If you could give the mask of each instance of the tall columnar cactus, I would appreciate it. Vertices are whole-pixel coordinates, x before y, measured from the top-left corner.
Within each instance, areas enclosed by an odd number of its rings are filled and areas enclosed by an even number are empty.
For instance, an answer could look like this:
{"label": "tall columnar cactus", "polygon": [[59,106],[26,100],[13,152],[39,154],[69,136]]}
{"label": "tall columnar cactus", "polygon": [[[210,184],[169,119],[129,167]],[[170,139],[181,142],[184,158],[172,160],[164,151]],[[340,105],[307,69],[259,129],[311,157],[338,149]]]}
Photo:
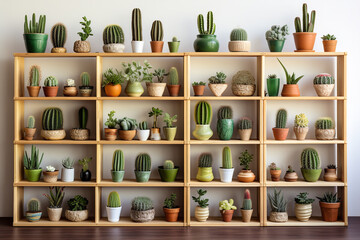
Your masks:
{"label": "tall columnar cactus", "polygon": [[151,171],[151,159],[150,155],[146,153],[142,153],[137,156],[135,162],[135,171]]}
{"label": "tall columnar cactus", "polygon": [[40,81],[41,77],[40,67],[35,65],[33,65],[33,67],[32,65],[30,69],[29,78],[30,86],[39,86]]}
{"label": "tall columnar cactus", "polygon": [[213,35],[215,34],[216,26],[214,22],[213,21],[213,12],[211,11],[210,10],[207,14],[207,29],[205,32],[204,25],[204,18],[202,14],[199,14],[197,20],[197,22],[199,34],[204,34]]}
{"label": "tall columnar cactus", "polygon": [[335,83],[335,79],[329,74],[325,73],[317,75],[314,79],[313,82],[314,85],[321,84],[333,84]]}
{"label": "tall columnar cactus", "polygon": [[82,72],[80,76],[81,81],[82,85],[82,86],[86,86],[86,87],[90,85],[90,74],[87,72]]}
{"label": "tall columnar cactus", "polygon": [[211,106],[208,102],[204,101],[201,101],[197,103],[195,107],[195,111],[194,116],[196,124],[201,125],[208,125],[211,123],[212,115],[212,110]]}
{"label": "tall columnar cactus", "polygon": [[301,154],[301,167],[304,169],[319,169],[321,168],[320,164],[321,165],[320,159],[318,153],[315,149],[311,148],[305,148]]}
{"label": "tall columnar cactus", "polygon": [[212,167],[212,155],[208,153],[204,153],[200,155],[198,162],[198,167]]}
{"label": "tall columnar cactus", "polygon": [[280,109],[277,114],[276,119],[276,128],[286,128],[287,118],[287,111],[283,109]]}
{"label": "tall columnar cactus", "polygon": [[33,116],[29,116],[27,122],[27,128],[35,128],[35,117]]}
{"label": "tall columnar cactus", "polygon": [[28,202],[27,209],[28,212],[40,212],[40,201],[37,199],[34,198],[32,199]]}
{"label": "tall columnar cactus", "polygon": [[141,41],[143,40],[142,31],[142,21],[141,10],[138,8],[134,8],[132,12],[132,40],[135,41]]}
{"label": "tall columnar cactus", "polygon": [[124,34],[122,28],[118,25],[110,25],[106,26],[103,32],[103,43],[106,44],[123,44],[124,42]]}
{"label": "tall columnar cactus", "polygon": [[121,206],[121,202],[119,194],[115,191],[113,191],[109,193],[107,201],[107,207],[116,208],[120,207]]}
{"label": "tall columnar cactus", "polygon": [[232,162],[232,158],[231,149],[229,147],[225,147],[223,148],[222,157],[222,168],[227,169],[232,169],[233,167]]}
{"label": "tall columnar cactus", "polygon": [[244,193],[244,197],[242,209],[245,210],[251,210],[252,208],[252,202],[250,193],[249,189],[246,189]]}
{"label": "tall columnar cactus", "polygon": [[29,21],[29,25],[28,22],[27,15],[25,15],[24,28],[24,34],[37,33],[44,33],[45,29],[46,21],[46,15],[40,15],[39,20],[39,22],[36,22],[36,18],[35,13],[33,13],[32,18],[33,19]]}
{"label": "tall columnar cactus", "polygon": [[119,150],[115,150],[113,154],[112,165],[112,171],[124,171],[124,155],[122,151],[123,150],[117,149]]}
{"label": "tall columnar cactus", "polygon": [[233,41],[247,41],[247,34],[246,30],[245,30],[241,28],[235,28],[237,29],[233,29],[230,35],[230,40]]}
{"label": "tall columnar cactus", "polygon": [[248,129],[252,129],[252,121],[250,119],[246,118],[242,118],[242,120],[241,118],[238,124],[238,129],[243,130]]}
{"label": "tall columnar cactus", "polygon": [[300,17],[296,17],[295,20],[295,26],[296,32],[313,32],[315,23],[316,12],[315,10],[311,11],[311,18],[309,22],[309,14],[307,9],[307,5],[305,2],[303,5],[303,24],[302,22],[303,27],[301,27],[301,21]]}
{"label": "tall columnar cactus", "polygon": [[155,20],[152,25],[151,32],[151,40],[154,41],[162,41],[163,39],[163,29],[162,22],[158,20]]}
{"label": "tall columnar cactus", "polygon": [[318,129],[334,129],[334,123],[332,119],[330,118],[322,118],[318,119],[315,123],[315,128]]}
{"label": "tall columnar cactus", "polygon": [[120,130],[136,130],[137,126],[137,123],[135,119],[131,119],[131,118],[124,117],[124,118],[119,120],[118,123],[120,127]]}
{"label": "tall columnar cactus", "polygon": [[140,211],[145,211],[153,209],[153,204],[150,198],[146,197],[137,197],[132,200],[132,205],[131,210]]}
{"label": "tall columnar cactus", "polygon": [[174,169],[174,165],[173,161],[169,160],[165,160],[163,166],[164,169]]}
{"label": "tall columnar cactus", "polygon": [[218,111],[218,119],[232,119],[233,112],[232,111],[231,107],[227,106],[223,106],[225,107],[221,107]]}
{"label": "tall columnar cactus", "polygon": [[45,109],[42,115],[42,129],[45,130],[61,130],[63,127],[63,114],[61,109],[60,108],[53,107]]}
{"label": "tall columnar cactus", "polygon": [[79,110],[78,114],[79,116],[79,128],[82,129],[86,129],[86,127],[88,119],[88,112],[87,108],[83,107],[82,106]]}
{"label": "tall columnar cactus", "polygon": [[63,48],[65,44],[67,37],[67,33],[65,25],[61,23],[58,23],[54,25],[51,30],[51,40],[54,47],[55,48]]}
{"label": "tall columnar cactus", "polygon": [[51,76],[47,77],[44,81],[44,86],[47,87],[54,87],[58,86],[58,81],[54,76]]}
{"label": "tall columnar cactus", "polygon": [[178,72],[176,67],[171,67],[169,71],[169,75],[168,82],[169,85],[179,85],[179,81]]}

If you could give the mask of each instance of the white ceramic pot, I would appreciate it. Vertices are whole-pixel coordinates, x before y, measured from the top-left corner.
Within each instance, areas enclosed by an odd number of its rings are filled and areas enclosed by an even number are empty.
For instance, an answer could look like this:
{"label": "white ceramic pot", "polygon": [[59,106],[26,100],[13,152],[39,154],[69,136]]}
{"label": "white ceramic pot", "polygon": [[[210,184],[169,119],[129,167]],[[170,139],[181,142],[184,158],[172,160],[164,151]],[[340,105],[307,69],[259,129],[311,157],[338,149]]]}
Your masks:
{"label": "white ceramic pot", "polygon": [[132,41],[131,44],[132,45],[132,49],[133,53],[141,53],[143,52],[144,42],[145,41]]}
{"label": "white ceramic pot", "polygon": [[70,169],[64,168],[62,168],[61,179],[64,182],[73,182],[74,180],[74,168]]}
{"label": "white ceramic pot", "polygon": [[119,221],[122,207],[106,207],[107,215],[109,223],[110,222],[117,222]]}
{"label": "white ceramic pot", "polygon": [[125,45],[120,43],[115,43],[111,44],[107,44],[103,45],[103,48],[104,52],[109,53],[122,53],[124,51]]}
{"label": "white ceramic pot", "polygon": [[312,204],[299,204],[295,203],[295,215],[298,220],[303,222],[308,221],[312,214]]}
{"label": "white ceramic pot", "polygon": [[138,129],[137,132],[137,136],[140,141],[147,141],[149,137],[150,133],[150,129],[142,130]]}
{"label": "white ceramic pot", "polygon": [[209,215],[209,209],[208,207],[204,208],[202,208],[198,206],[196,206],[195,211],[195,219],[200,222],[204,222],[208,219]]}
{"label": "white ceramic pot", "polygon": [[223,168],[219,168],[220,178],[221,182],[225,182],[227,183],[232,182],[234,170],[234,168],[228,169]]}

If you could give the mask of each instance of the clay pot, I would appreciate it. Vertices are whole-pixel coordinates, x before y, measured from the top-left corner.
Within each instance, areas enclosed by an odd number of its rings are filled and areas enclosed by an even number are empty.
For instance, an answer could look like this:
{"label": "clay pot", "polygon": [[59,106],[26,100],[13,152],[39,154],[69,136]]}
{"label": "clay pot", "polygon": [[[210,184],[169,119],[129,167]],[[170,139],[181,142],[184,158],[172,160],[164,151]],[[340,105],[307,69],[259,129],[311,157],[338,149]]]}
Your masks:
{"label": "clay pot", "polygon": [[150,130],[151,136],[150,134],[150,139],[153,140],[157,141],[161,140],[160,129],[161,128],[151,128]]}
{"label": "clay pot", "polygon": [[44,182],[52,183],[57,182],[57,179],[59,171],[57,170],[56,170],[53,172],[43,171],[43,178]]}
{"label": "clay pot", "polygon": [[47,208],[47,210],[48,216],[50,221],[59,221],[61,217],[62,212],[62,208]]}
{"label": "clay pot", "polygon": [[326,97],[330,96],[334,88],[335,84],[317,84],[313,85],[316,92],[319,97]]}
{"label": "clay pot", "polygon": [[284,84],[283,87],[281,94],[281,96],[288,97],[296,97],[300,96],[300,92],[298,84]]}
{"label": "clay pot", "polygon": [[286,172],[285,177],[284,175],[284,180],[288,182],[296,182],[298,178],[298,176],[296,172]]}
{"label": "clay pot", "polygon": [[36,128],[25,128],[24,131],[24,139],[27,140],[33,140],[33,138],[36,132]]}
{"label": "clay pot", "polygon": [[249,41],[229,41],[228,46],[229,51],[232,52],[249,52],[251,48],[251,42]]}
{"label": "clay pot", "polygon": [[255,175],[251,170],[241,170],[237,176],[238,181],[243,182],[252,182],[254,181],[256,176]]}
{"label": "clay pot", "polygon": [[107,84],[106,86],[105,84],[105,92],[107,96],[112,97],[118,97],[121,93],[121,85],[119,84],[115,85],[111,84]]}
{"label": "clay pot", "polygon": [[273,133],[275,140],[286,140],[289,130],[289,128],[272,128],[273,132]]}
{"label": "clay pot", "polygon": [[220,212],[222,216],[223,221],[226,222],[231,222],[234,212],[234,210],[220,210]]}
{"label": "clay pot", "polygon": [[88,140],[89,138],[90,133],[89,129],[75,129],[75,128],[70,130],[70,138],[74,140]]}
{"label": "clay pot", "polygon": [[173,209],[165,208],[164,206],[163,210],[165,214],[165,218],[167,222],[177,222],[179,213],[180,212],[180,208],[171,208]]}
{"label": "clay pot", "polygon": [[136,130],[119,130],[119,139],[122,140],[129,141],[133,140],[133,139],[136,135]]}
{"label": "clay pot", "polygon": [[325,168],[324,179],[326,181],[335,181],[337,180],[336,169],[331,169]]}
{"label": "clay pot", "polygon": [[83,97],[90,97],[92,95],[93,87],[94,86],[80,86],[79,89],[80,95]]}
{"label": "clay pot", "polygon": [[38,97],[39,93],[41,87],[39,86],[27,86],[27,89],[30,97]]}
{"label": "clay pot", "polygon": [[251,220],[252,215],[253,211],[253,209],[249,210],[247,210],[241,209],[242,221],[245,222],[250,222]]}
{"label": "clay pot", "polygon": [[194,95],[197,96],[203,96],[205,88],[205,85],[195,85],[197,86],[193,86]]}
{"label": "clay pot", "polygon": [[250,96],[254,95],[256,89],[256,85],[249,85],[233,84],[232,87],[232,91],[235,96]]}
{"label": "clay pot", "polygon": [[239,134],[240,136],[240,140],[242,140],[246,141],[250,140],[251,135],[252,131],[252,129],[238,129]]}
{"label": "clay pot", "polygon": [[195,211],[195,219],[200,222],[205,222],[209,216],[209,209],[208,207],[202,208],[198,206],[196,206]]}
{"label": "clay pot", "polygon": [[41,211],[39,212],[28,212],[28,210],[25,214],[25,216],[27,220],[27,221],[32,222],[39,221],[41,217],[42,213]]}
{"label": "clay pot", "polygon": [[305,140],[306,136],[308,132],[308,127],[297,127],[299,126],[293,128],[293,129],[296,136],[296,139],[299,140]]}
{"label": "clay pot", "polygon": [[220,97],[226,89],[228,85],[229,84],[208,84],[208,86],[213,94],[218,97]]}
{"label": "clay pot", "polygon": [[151,210],[141,211],[131,210],[130,213],[130,218],[135,222],[148,222],[153,220],[155,215],[155,209],[149,209]]}
{"label": "clay pot", "polygon": [[288,221],[288,216],[287,212],[270,212],[269,221],[276,222],[284,222]]}
{"label": "clay pot", "polygon": [[336,50],[337,40],[323,40],[322,43],[323,43],[324,51],[325,52],[336,52]]}
{"label": "clay pot", "polygon": [[77,96],[78,92],[76,87],[74,86],[64,86],[63,93],[64,96]]}
{"label": "clay pot", "polygon": [[124,51],[125,45],[120,43],[112,43],[110,44],[104,44],[103,47],[103,51],[106,53],[122,53]]}
{"label": "clay pot", "polygon": [[280,181],[281,175],[281,170],[270,170],[271,178],[272,181]]}
{"label": "clay pot", "polygon": [[314,50],[313,49],[316,37],[316,33],[310,32],[295,32],[297,33],[293,33],[295,43],[297,51],[296,49],[295,52],[314,52]]}
{"label": "clay pot", "polygon": [[315,129],[315,135],[317,140],[333,140],[335,137],[335,129]]}
{"label": "clay pot", "polygon": [[166,86],[166,83],[153,83],[147,82],[146,85],[149,96],[155,97],[159,97],[163,96],[164,91]]}
{"label": "clay pot", "polygon": [[180,89],[181,85],[171,85],[167,84],[167,88],[170,96],[175,96],[176,98],[179,94]]}
{"label": "clay pot", "polygon": [[319,202],[320,207],[323,221],[330,222],[336,222],[338,217],[338,211],[340,207],[340,202],[334,203]]}
{"label": "clay pot", "polygon": [[116,129],[104,128],[105,135],[105,139],[111,141],[113,141],[117,139],[117,133],[118,129]]}
{"label": "clay pot", "polygon": [[74,52],[79,53],[87,53],[91,51],[91,46],[89,41],[84,41],[78,40],[74,42],[74,46],[73,48]]}
{"label": "clay pot", "polygon": [[57,95],[58,90],[58,86],[50,87],[45,87],[44,85],[43,89],[44,95],[47,97],[56,97]]}
{"label": "clay pot", "polygon": [[308,221],[312,214],[312,204],[301,204],[295,203],[295,215],[298,220],[304,222]]}
{"label": "clay pot", "polygon": [[44,139],[49,140],[61,140],[65,138],[66,134],[65,130],[61,129],[62,130],[41,130],[41,135]]}
{"label": "clay pot", "polygon": [[66,210],[65,212],[65,216],[69,221],[76,222],[84,221],[88,219],[88,210],[84,210],[74,211]]}
{"label": "clay pot", "polygon": [[67,49],[62,47],[56,47],[58,48],[53,48],[51,49],[51,53],[66,53],[67,51]]}
{"label": "clay pot", "polygon": [[163,49],[164,42],[162,41],[150,41],[151,49],[153,53],[159,53],[157,52],[161,53]]}

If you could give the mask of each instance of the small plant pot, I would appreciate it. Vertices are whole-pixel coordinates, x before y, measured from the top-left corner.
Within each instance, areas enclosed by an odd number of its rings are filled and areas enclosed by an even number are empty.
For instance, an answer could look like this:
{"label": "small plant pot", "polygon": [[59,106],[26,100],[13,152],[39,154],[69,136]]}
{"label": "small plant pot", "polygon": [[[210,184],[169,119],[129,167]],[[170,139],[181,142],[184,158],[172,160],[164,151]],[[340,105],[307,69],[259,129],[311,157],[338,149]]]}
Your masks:
{"label": "small plant pot", "polygon": [[115,182],[122,182],[123,180],[125,171],[113,171],[111,170],[112,181]]}
{"label": "small plant pot", "polygon": [[118,129],[116,129],[104,128],[105,135],[105,139],[111,141],[113,141],[117,139],[117,133]]}
{"label": "small plant pot", "polygon": [[180,41],[176,41],[178,42],[168,42],[169,52],[175,53],[178,52],[179,47],[180,45]]}
{"label": "small plant pot", "polygon": [[313,85],[316,92],[319,97],[326,97],[330,96],[334,88],[335,84],[317,84]]}
{"label": "small plant pot", "polygon": [[234,121],[231,119],[219,119],[217,123],[217,133],[220,140],[229,140],[232,138],[234,126]]}
{"label": "small plant pot", "polygon": [[174,169],[164,169],[163,166],[159,166],[158,169],[159,174],[162,182],[174,182],[178,173],[179,167],[174,167]]}
{"label": "small plant pot", "polygon": [[272,127],[273,133],[275,140],[279,140],[282,141],[286,140],[289,130],[289,128],[273,128]]}
{"label": "small plant pot", "polygon": [[140,141],[147,141],[150,135],[150,129],[147,129],[143,130],[137,129],[137,137],[139,140]]}
{"label": "small plant pot", "polygon": [[74,168],[69,169],[65,168],[62,168],[61,180],[64,182],[73,182],[74,180]]}
{"label": "small plant pot", "polygon": [[169,95],[175,97],[179,96],[179,93],[181,85],[173,85],[167,84],[167,89],[169,93]]}
{"label": "small plant pot", "polygon": [[194,95],[197,96],[203,96],[205,88],[205,85],[199,85],[195,86],[191,86],[193,87]]}
{"label": "small plant pot", "polygon": [[61,140],[65,138],[66,137],[66,133],[65,130],[61,129],[59,130],[41,130],[41,135],[44,139],[49,140]]}
{"label": "small plant pot", "polygon": [[272,181],[280,181],[281,175],[281,170],[270,170],[271,178]]}
{"label": "small plant pot", "polygon": [[83,171],[82,168],[80,172],[80,177],[81,181],[91,181],[91,174],[90,170]]}
{"label": "small plant pot", "polygon": [[326,181],[337,181],[336,169],[331,169],[325,168],[324,179]]}
{"label": "small plant pot", "polygon": [[195,211],[195,219],[200,222],[204,222],[208,219],[209,215],[209,208],[207,207],[203,208],[198,206],[196,206]]}
{"label": "small plant pot", "polygon": [[239,129],[238,132],[239,132],[240,140],[246,141],[250,140],[251,135],[252,133],[252,129]]}
{"label": "small plant pot", "polygon": [[133,82],[133,83],[129,81],[125,89],[125,92],[128,96],[133,97],[139,97],[144,93],[144,89],[141,84],[141,82]]}
{"label": "small plant pot", "polygon": [[321,175],[322,169],[307,169],[301,168],[301,172],[305,180],[309,182],[315,182],[319,179],[320,175]]}
{"label": "small plant pot", "polygon": [[243,182],[252,182],[254,181],[256,177],[254,173],[250,170],[241,170],[237,176],[238,181]]}
{"label": "small plant pot", "polygon": [[232,87],[232,93],[236,96],[253,96],[255,92],[256,88],[256,85],[249,85],[233,84]]}
{"label": "small plant pot", "polygon": [[267,78],[267,85],[268,95],[271,96],[278,96],[279,92],[280,82],[280,78]]}
{"label": "small plant pot", "polygon": [[288,216],[287,212],[270,212],[269,221],[274,222],[287,222],[288,220]]}
{"label": "small plant pot", "polygon": [[161,53],[163,51],[163,47],[164,43],[163,41],[150,41],[151,49],[153,53]]}
{"label": "small plant pot", "polygon": [[74,140],[85,141],[83,140],[88,140],[89,138],[90,133],[89,129],[75,129],[75,128],[70,130],[70,138]]}
{"label": "small plant pot", "polygon": [[38,97],[40,90],[41,87],[39,86],[27,86],[27,89],[30,97]]}
{"label": "small plant pot", "polygon": [[310,32],[297,32],[293,34],[296,47],[295,53],[296,52],[314,52],[313,48],[315,43],[316,37],[316,33]]}
{"label": "small plant pot", "polygon": [[166,208],[164,206],[163,210],[165,215],[165,220],[168,222],[177,222],[179,213],[180,212],[180,208],[170,208],[172,209]]}
{"label": "small plant pot", "polygon": [[192,133],[194,137],[198,140],[209,140],[213,134],[213,132],[210,127],[210,125],[199,125],[197,124],[194,131]]}
{"label": "small plant pot", "polygon": [[151,134],[150,139],[153,140],[157,141],[161,140],[160,129],[161,128],[151,128],[150,130]]}
{"label": "small plant pot", "polygon": [[122,53],[124,51],[125,47],[125,45],[120,43],[113,43],[109,44],[104,44],[103,47],[103,51],[106,53]]}
{"label": "small plant pot", "polygon": [[28,53],[44,53],[46,49],[48,37],[48,34],[38,33],[26,33],[28,34],[23,34],[23,36],[25,44],[26,49]]}
{"label": "small plant pot", "polygon": [[133,140],[133,139],[136,135],[136,130],[119,130],[119,139],[122,140],[129,141]]}
{"label": "small plant pot", "polygon": [[337,40],[324,40],[323,39],[322,44],[323,42],[324,52],[336,52]]}
{"label": "small plant pot", "polygon": [[141,53],[143,52],[144,42],[145,41],[132,41],[131,44],[132,45],[132,49],[133,53]]}
{"label": "small plant pot", "polygon": [[66,53],[67,51],[67,49],[62,47],[56,47],[58,48],[53,48],[51,49],[51,53]]}
{"label": "small plant pot", "polygon": [[268,45],[270,52],[282,52],[285,41],[286,40],[267,40]]}
{"label": "small plant pot", "polygon": [[299,140],[305,140],[307,134],[309,129],[307,128],[309,127],[294,127],[293,129],[296,136],[296,139]]}
{"label": "small plant pot", "polygon": [[67,220],[74,222],[79,222],[84,221],[88,219],[88,210],[84,210],[74,211],[66,210],[65,212],[65,216]]}
{"label": "small plant pot", "polygon": [[166,86],[166,83],[153,83],[147,82],[146,85],[149,96],[154,97],[162,97]]}
{"label": "small plant pot", "polygon": [[245,222],[250,222],[251,220],[252,215],[253,211],[253,209],[247,210],[241,209],[242,221]]}
{"label": "small plant pot", "polygon": [[115,85],[111,84],[106,84],[104,88],[105,88],[105,92],[107,96],[112,97],[118,97],[121,93],[121,85],[119,84]]}
{"label": "small plant pot", "polygon": [[320,207],[323,221],[330,222],[336,222],[338,218],[338,211],[340,207],[340,202],[334,203],[319,202]]}
{"label": "small plant pot", "polygon": [[74,86],[64,86],[63,93],[64,96],[77,96],[78,92],[77,88]]}
{"label": "small plant pot", "polygon": [[107,207],[106,205],[107,217],[109,222],[119,222],[122,208],[121,206],[119,207]]}
{"label": "small plant pot", "polygon": [[61,218],[62,210],[62,208],[49,208],[48,206],[47,211],[47,213],[50,221],[58,222]]}
{"label": "small plant pot", "polygon": [[284,84],[283,87],[281,94],[281,96],[286,97],[296,97],[300,96],[300,92],[298,84]]}
{"label": "small plant pot", "polygon": [[335,129],[315,129],[315,135],[317,140],[333,140],[335,137]]}
{"label": "small plant pot", "polygon": [[41,168],[39,169],[24,169],[25,177],[29,182],[38,182],[40,180],[41,172],[42,174],[42,170]]}
{"label": "small plant pot", "polygon": [[208,86],[213,94],[218,97],[219,97],[223,94],[226,89],[228,85],[229,84],[208,84]]}
{"label": "small plant pot", "polygon": [[139,211],[133,210],[131,209],[130,213],[130,217],[132,221],[137,222],[148,222],[153,220],[155,216],[155,209],[152,209],[144,211]]}
{"label": "small plant pot", "polygon": [[59,172],[60,171],[56,170],[53,172],[43,171],[43,178],[44,182],[53,183],[57,182]]}
{"label": "small plant pot", "polygon": [[228,46],[230,52],[249,52],[251,48],[251,42],[249,41],[229,41]]}
{"label": "small plant pot", "polygon": [[164,133],[166,140],[171,141],[173,141],[174,140],[176,135],[177,127],[168,128],[164,127]]}
{"label": "small plant pot", "polygon": [[136,182],[148,182],[150,177],[151,171],[133,171],[135,172]]}
{"label": "small plant pot", "polygon": [[198,167],[198,170],[196,178],[198,181],[205,182],[211,182],[214,178],[213,172],[212,171],[212,167]]}
{"label": "small plant pot", "polygon": [[193,44],[195,52],[218,52],[219,48],[219,42],[216,38],[216,35],[206,34],[199,34]]}
{"label": "small plant pot", "polygon": [[310,218],[312,214],[312,204],[301,204],[295,203],[295,215],[298,220],[302,222],[307,222]]}
{"label": "small plant pot", "polygon": [[232,182],[233,178],[234,168],[227,169],[220,167],[219,170],[220,178],[221,182],[229,183]]}
{"label": "small plant pot", "polygon": [[56,97],[58,92],[58,88],[59,88],[58,86],[50,87],[45,87],[44,85],[43,90],[45,97]]}
{"label": "small plant pot", "polygon": [[31,222],[35,222],[40,220],[41,218],[42,214],[41,210],[40,212],[28,212],[28,210],[25,214],[25,216],[27,220],[27,221]]}
{"label": "small plant pot", "polygon": [[298,176],[296,172],[286,172],[285,177],[284,175],[284,180],[288,182],[296,182],[298,180]]}
{"label": "small plant pot", "polygon": [[82,97],[90,97],[92,95],[93,87],[94,86],[80,86],[79,88],[79,92]]}
{"label": "small plant pot", "polygon": [[25,128],[24,131],[24,139],[27,140],[33,140],[34,136],[36,132],[36,128]]}
{"label": "small plant pot", "polygon": [[74,44],[73,51],[77,53],[87,53],[91,51],[91,46],[89,41],[84,41],[78,40],[74,42]]}
{"label": "small plant pot", "polygon": [[220,210],[220,212],[222,216],[223,221],[226,222],[230,222],[232,221],[233,213],[234,215],[234,210]]}

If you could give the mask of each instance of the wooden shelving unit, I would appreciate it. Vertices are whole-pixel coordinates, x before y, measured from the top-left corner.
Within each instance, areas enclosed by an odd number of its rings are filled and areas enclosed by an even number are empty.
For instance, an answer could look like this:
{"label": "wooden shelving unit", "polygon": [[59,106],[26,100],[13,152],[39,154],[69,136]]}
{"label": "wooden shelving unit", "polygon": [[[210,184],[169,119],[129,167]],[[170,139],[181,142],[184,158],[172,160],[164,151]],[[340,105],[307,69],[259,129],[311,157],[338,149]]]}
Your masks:
{"label": "wooden shelving unit", "polygon": [[[14,53],[14,184],[14,215],[13,226],[19,226],[240,226],[347,226],[347,168],[346,107],[347,103],[346,82],[346,53],[341,52],[331,53],[316,52],[312,53],[290,53],[250,52],[246,53],[106,53],[90,53],[86,54],[70,53],[59,54],[49,53],[34,54],[26,53]],[[161,97],[130,97],[122,96],[114,98],[108,97],[102,92],[101,85],[104,61],[109,58],[118,58],[122,61],[135,58],[148,59],[151,64],[151,57],[162,60],[177,58],[182,62],[183,70],[183,94],[178,97],[165,96]],[[120,141],[107,141],[103,139],[103,108],[107,101],[153,101],[159,104],[173,103],[182,106],[177,110],[183,115],[183,122],[179,121],[177,125],[183,125],[184,132],[178,133],[179,138],[172,142],[164,140],[158,141]],[[103,177],[103,156],[104,148],[110,145],[126,145],[122,148],[150,145],[155,148],[179,147],[183,148],[183,177],[172,183],[165,183],[153,178],[147,183],[138,183],[133,179],[126,179],[120,183],[115,183]],[[326,97],[307,96],[295,97],[265,97],[266,83],[266,59],[280,57],[331,58],[335,59],[336,87],[334,96]],[[54,103],[58,101],[72,102],[83,101],[93,104],[95,112],[95,131],[93,139],[86,141],[75,141],[68,139],[57,141],[49,141],[38,139],[31,141],[23,140],[23,133],[26,104],[37,104],[43,101]],[[30,59],[45,59],[43,58],[56,59],[67,58],[80,59],[84,58],[93,60],[95,64],[96,86],[92,97],[40,97],[34,98],[26,96],[25,77],[25,60]],[[312,101],[329,102],[334,104],[337,128],[337,139],[329,141],[321,141],[314,139],[309,139],[302,141],[291,139],[284,141],[276,141],[267,136],[267,129],[273,127],[266,124],[268,106],[277,102],[273,101],[291,102],[302,101]],[[73,145],[96,149],[96,156],[92,156],[96,163],[95,178],[89,182],[76,181],[68,183],[59,181],[53,184],[42,182],[29,182],[24,179],[22,161],[25,145],[46,145],[50,147],[61,145],[65,147]],[[131,188],[135,193],[138,189],[149,188],[160,192],[165,188],[173,188],[182,189],[184,198],[182,208],[183,214],[177,223],[166,222],[160,215],[154,221],[147,223],[133,223],[128,216],[122,216],[119,223],[109,223],[103,214],[102,190],[108,188]],[[336,149],[336,163],[338,167],[338,181],[332,182],[319,181],[314,183],[310,183],[300,179],[296,182],[271,182],[267,176],[267,148],[274,146],[290,147],[298,145],[299,149],[305,145],[326,146],[333,145]],[[332,223],[327,223],[316,217],[312,217],[309,222],[303,223],[291,217],[287,223],[272,223],[267,220],[268,213],[267,194],[269,189],[274,187],[285,188],[336,188],[342,198],[342,203],[339,221]],[[191,72],[194,68],[191,62],[199,58],[212,59],[216,58],[249,59],[255,63],[255,72],[257,83],[256,93],[251,97],[241,97],[225,95],[221,97],[209,96],[196,97],[192,95],[191,83],[202,79],[193,79]],[[87,221],[76,223],[70,222],[63,219],[58,222],[51,222],[44,218],[34,223],[27,222],[24,218],[24,190],[29,187],[46,187],[51,185],[90,189],[94,192],[94,216]],[[213,138],[208,141],[201,141],[193,139],[191,134],[193,121],[192,116],[194,103],[201,100],[205,100],[214,103],[224,104],[229,102],[254,104],[255,122],[256,130],[251,141],[242,141],[235,138],[228,141],[217,140],[215,128]],[[206,183],[197,181],[194,177],[194,170],[191,164],[197,159],[192,159],[191,151],[199,147],[218,148],[228,144],[231,148],[252,147],[256,156],[255,183],[242,183],[237,181],[235,171],[233,183],[223,183],[218,179]],[[199,188],[212,189],[229,189],[233,190],[249,188],[256,194],[257,201],[253,201],[257,210],[253,214],[253,220],[249,223],[243,223],[238,212],[231,223],[222,222],[218,216],[211,216],[205,223],[197,222],[193,217],[194,210],[191,206],[191,191]],[[210,208],[217,208],[217,204],[212,204]],[[212,121],[216,121],[215,110]]]}

